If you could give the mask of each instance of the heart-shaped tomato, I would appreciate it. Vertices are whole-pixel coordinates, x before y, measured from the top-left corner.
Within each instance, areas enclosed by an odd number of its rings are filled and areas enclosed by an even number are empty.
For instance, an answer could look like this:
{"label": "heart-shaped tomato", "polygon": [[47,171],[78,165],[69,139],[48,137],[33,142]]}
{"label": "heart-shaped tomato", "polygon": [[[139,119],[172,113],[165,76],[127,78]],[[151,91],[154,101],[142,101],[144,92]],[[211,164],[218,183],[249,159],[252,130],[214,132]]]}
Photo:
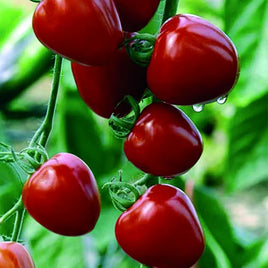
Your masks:
{"label": "heart-shaped tomato", "polygon": [[72,70],[76,83],[78,89],[81,96],[87,105],[97,114],[105,118],[109,118],[113,112],[118,115],[126,115],[130,110],[130,106],[126,103],[122,103],[116,108],[119,102],[123,100],[124,96],[129,95],[133,96],[138,102],[146,89],[146,68],[140,66],[134,63],[129,57],[124,47],[118,50],[109,62],[100,66],[83,66],[76,63],[72,63]]}
{"label": "heart-shaped tomato", "polygon": [[160,33],[156,41],[151,61],[148,67],[147,79],[150,90],[160,99],[166,102],[179,105],[190,105],[209,102],[223,96],[227,95],[234,85],[238,77],[239,71],[239,64],[237,52],[232,42],[222,31],[212,24],[202,18],[192,15],[176,15],[164,23],[160,30]]}
{"label": "heart-shaped tomato", "polygon": [[142,195],[138,201],[122,214],[117,220],[115,228],[115,232],[118,243],[127,254],[139,262],[151,267],[164,268],[188,268],[196,262],[200,258],[204,248],[204,242],[203,233],[195,210],[189,198],[180,190],[174,186],[157,184],[151,187]]}
{"label": "heart-shaped tomato", "polygon": [[56,155],[43,164],[27,181],[23,187],[22,196],[23,204],[30,215],[38,222],[49,230],[62,235],[71,236],[83,235],[93,229],[98,219],[100,211],[100,197],[94,176],[88,166],[80,158],[68,153],[61,153]]}
{"label": "heart-shaped tomato", "polygon": [[184,173],[190,169],[198,160],[203,150],[202,141],[199,131],[197,129],[188,117],[180,110],[171,105],[163,103],[153,103],[144,109],[127,138],[124,144],[124,150],[128,160],[141,170],[147,173],[158,176],[169,177]]}
{"label": "heart-shaped tomato", "polygon": [[67,58],[82,64],[91,65],[97,65],[105,63],[115,52],[123,38],[123,34],[121,30],[121,26],[116,8],[112,0],[63,0],[59,1],[51,0],[44,0],[39,3],[34,13],[33,20],[33,29],[38,39],[47,47],[53,51]]}
{"label": "heart-shaped tomato", "polygon": [[0,267],[3,268],[35,268],[34,264],[27,250],[22,244],[14,242],[0,242]]}

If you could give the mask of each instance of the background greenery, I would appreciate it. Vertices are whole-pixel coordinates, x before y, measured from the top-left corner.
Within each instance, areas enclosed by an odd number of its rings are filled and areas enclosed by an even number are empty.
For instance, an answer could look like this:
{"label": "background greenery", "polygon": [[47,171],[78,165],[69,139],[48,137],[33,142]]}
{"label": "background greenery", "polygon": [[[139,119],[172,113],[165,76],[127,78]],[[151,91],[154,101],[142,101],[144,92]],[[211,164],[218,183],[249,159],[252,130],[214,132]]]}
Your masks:
{"label": "background greenery", "polygon": [[[184,189],[186,181],[195,182],[194,203],[204,229],[206,238],[206,248],[198,266],[202,268],[268,268],[268,262],[268,123],[268,2],[264,0],[180,0],[178,13],[191,13],[204,17],[217,25],[229,35],[237,47],[240,56],[241,66],[240,80],[223,106],[216,103],[206,105],[202,113],[195,113],[191,107],[182,107],[200,129],[204,140],[204,153],[196,166],[188,173],[169,182]],[[114,224],[119,214],[111,205],[106,192],[101,190],[103,183],[118,175],[118,169],[123,170],[123,179],[127,181],[137,180],[143,174],[127,161],[122,152],[122,141],[114,138],[108,126],[107,121],[93,114],[82,101],[75,87],[68,61],[64,61],[64,67],[55,123],[48,150],[50,157],[57,152],[66,151],[74,153],[86,161],[93,171],[100,187],[102,198],[102,213],[95,230],[88,235],[76,238],[63,237],[50,233],[27,216],[24,226],[23,239],[31,252],[38,268],[87,268],[131,268],[140,266],[124,254],[117,245],[114,235]],[[52,54],[38,43],[31,30],[31,15],[36,5],[28,1],[0,0],[0,141],[8,143],[18,149],[25,147],[41,121],[44,114],[49,93],[53,60]],[[19,197],[25,176],[17,167],[0,164],[0,215],[8,210]],[[153,32],[158,28],[164,3],[162,0],[159,11],[145,31]],[[0,232],[4,237],[10,234],[13,219],[0,226]]]}

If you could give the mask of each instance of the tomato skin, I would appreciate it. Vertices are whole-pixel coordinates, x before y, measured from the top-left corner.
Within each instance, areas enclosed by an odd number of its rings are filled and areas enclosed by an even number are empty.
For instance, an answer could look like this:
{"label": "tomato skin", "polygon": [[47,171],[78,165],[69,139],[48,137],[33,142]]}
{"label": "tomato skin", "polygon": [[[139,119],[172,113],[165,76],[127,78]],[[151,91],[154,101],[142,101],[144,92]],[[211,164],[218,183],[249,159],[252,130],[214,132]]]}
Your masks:
{"label": "tomato skin", "polygon": [[116,222],[115,231],[116,238],[119,244],[126,253],[134,259],[150,267],[167,268],[188,268],[196,262],[200,257],[204,249],[204,239],[202,230],[195,210],[190,200],[182,191],[175,187],[170,185],[159,184],[151,187],[139,198],[137,202],[133,205],[120,216]]}
{"label": "tomato skin", "polygon": [[27,250],[22,244],[14,242],[0,242],[0,267],[7,268],[35,268],[35,266],[30,255],[29,254]]}
{"label": "tomato skin", "polygon": [[80,94],[85,103],[97,114],[105,118],[109,118],[113,112],[122,116],[130,112],[130,106],[125,103],[115,108],[120,101],[127,95],[132,95],[138,102],[141,98],[146,88],[146,68],[135,64],[128,56],[125,48],[118,50],[111,60],[105,64],[100,66],[84,66],[76,63],[72,63],[72,70],[75,81]]}
{"label": "tomato skin", "polygon": [[68,236],[76,236],[85,234],[93,229],[98,219],[100,212],[100,197],[94,176],[88,166],[80,159],[74,155],[67,153],[58,153],[42,165],[28,180],[23,187],[22,196],[23,204],[30,215],[39,223],[49,230],[58,234]]}
{"label": "tomato skin", "polygon": [[116,6],[119,14],[123,30],[126,31],[131,32],[138,31],[145,27],[149,22],[155,13],[159,5],[160,0],[114,0]]}
{"label": "tomato skin", "polygon": [[117,11],[112,0],[80,0],[78,5],[77,0],[63,0],[59,1],[49,0],[43,0],[38,5],[33,16],[33,28],[36,35],[40,42],[53,51],[67,58],[85,65],[97,65],[105,63],[115,52],[123,38],[122,30]]}
{"label": "tomato skin", "polygon": [[164,23],[161,28],[155,44],[154,51],[148,69],[147,76],[147,80],[150,90],[160,99],[166,102],[179,105],[190,105],[209,102],[227,94],[232,88],[238,79],[239,71],[239,62],[236,49],[232,42],[222,31],[212,24],[202,18],[192,15],[176,15]]}
{"label": "tomato skin", "polygon": [[202,139],[198,130],[187,116],[180,110],[171,105],[163,103],[153,103],[144,109],[124,143],[124,148],[125,154],[130,162],[132,162],[136,167],[145,172],[156,176],[171,177],[188,171],[197,161],[201,155],[203,148]]}

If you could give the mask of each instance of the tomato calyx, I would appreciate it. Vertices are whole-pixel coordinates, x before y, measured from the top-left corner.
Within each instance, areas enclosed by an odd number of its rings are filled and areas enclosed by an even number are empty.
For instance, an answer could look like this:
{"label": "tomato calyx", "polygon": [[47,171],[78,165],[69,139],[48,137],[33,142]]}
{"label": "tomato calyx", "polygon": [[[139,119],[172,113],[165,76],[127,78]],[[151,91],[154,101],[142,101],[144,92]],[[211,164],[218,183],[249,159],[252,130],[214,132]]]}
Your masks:
{"label": "tomato calyx", "polygon": [[37,143],[35,147],[28,147],[18,152],[15,151],[12,147],[7,145],[3,143],[0,143],[0,146],[3,148],[3,152],[1,149],[0,154],[0,161],[8,163],[14,163],[18,165],[25,173],[30,175],[34,173],[44,162],[48,160],[48,155],[44,147]]}
{"label": "tomato calyx", "polygon": [[123,102],[128,102],[130,105],[134,114],[134,115],[127,116],[122,118],[120,118],[116,115],[113,113],[110,118],[109,121],[109,125],[111,128],[114,134],[117,138],[125,138],[129,134],[133,127],[140,114],[140,108],[137,102],[132,96],[128,95],[123,98],[123,100],[116,106],[118,106]]}
{"label": "tomato calyx", "polygon": [[122,174],[120,170],[119,173],[119,179],[117,182],[114,177],[111,182],[108,182],[103,185],[103,189],[109,188],[108,189],[109,193],[112,203],[116,209],[120,211],[121,212],[123,212],[133,205],[148,188],[149,187],[153,185],[158,183],[158,177],[153,176],[149,174],[146,174],[140,179],[134,183],[123,182],[122,179]]}
{"label": "tomato calyx", "polygon": [[130,38],[125,40],[124,44],[128,54],[131,59],[137,64],[141,66],[146,67],[149,65],[152,55],[154,49],[154,45],[156,40],[156,36],[146,33],[140,33],[142,34],[137,34],[134,36]]}

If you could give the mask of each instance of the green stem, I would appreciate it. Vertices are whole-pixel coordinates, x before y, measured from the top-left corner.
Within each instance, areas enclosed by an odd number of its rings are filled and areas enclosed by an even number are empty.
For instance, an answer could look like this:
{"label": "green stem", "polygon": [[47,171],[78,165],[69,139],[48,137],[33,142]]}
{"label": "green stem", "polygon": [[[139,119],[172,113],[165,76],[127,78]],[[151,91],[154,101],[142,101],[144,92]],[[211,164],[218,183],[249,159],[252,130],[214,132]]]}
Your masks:
{"label": "green stem", "polygon": [[21,233],[24,217],[25,213],[25,209],[24,208],[20,208],[16,213],[16,217],[13,230],[12,234],[11,241],[17,242],[19,239]]}
{"label": "green stem", "polygon": [[148,187],[152,186],[152,185],[160,183],[159,182],[159,180],[158,176],[154,176],[149,174],[145,174],[143,177],[134,183],[134,186],[142,185],[146,185]]}
{"label": "green stem", "polygon": [[30,143],[30,147],[34,147],[37,142],[39,141],[40,145],[44,147],[46,146],[52,127],[56,104],[59,86],[61,70],[62,63],[62,59],[63,58],[56,54],[55,59],[53,77],[51,92],[46,115],[44,120],[42,124],[38,130],[37,130]]}
{"label": "green stem", "polygon": [[7,220],[16,213],[19,209],[23,208],[22,197],[20,197],[20,198],[15,205],[0,218],[0,224]]}
{"label": "green stem", "polygon": [[164,13],[162,21],[162,24],[168,19],[173,16],[176,15],[179,2],[179,0],[166,0],[165,6]]}

